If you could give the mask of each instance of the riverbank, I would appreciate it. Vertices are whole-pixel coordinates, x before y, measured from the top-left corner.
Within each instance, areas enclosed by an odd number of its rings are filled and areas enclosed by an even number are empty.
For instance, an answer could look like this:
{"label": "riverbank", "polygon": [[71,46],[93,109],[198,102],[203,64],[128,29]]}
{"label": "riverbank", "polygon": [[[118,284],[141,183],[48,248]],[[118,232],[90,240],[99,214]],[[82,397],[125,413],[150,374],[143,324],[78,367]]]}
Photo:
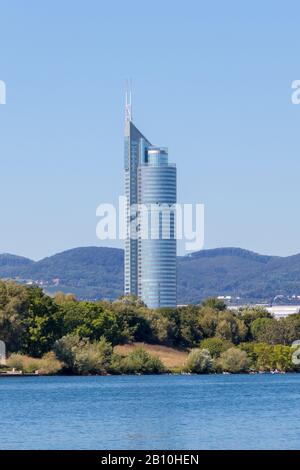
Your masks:
{"label": "riverbank", "polygon": [[44,376],[63,375],[86,376],[93,375],[97,376],[114,375],[151,375],[172,374],[176,375],[207,374],[260,374],[264,373],[277,374],[300,371],[298,365],[293,363],[296,351],[289,346],[277,345],[270,345],[263,343],[245,343],[235,346],[231,343],[217,338],[212,338],[202,341],[199,347],[188,350],[179,349],[156,344],[150,344],[138,342],[118,345],[113,348],[104,338],[98,343],[86,342],[75,336],[59,340],[57,350],[45,354],[40,359],[20,354],[13,354],[8,358],[6,368],[0,369],[0,376],[24,376],[31,375]]}
{"label": "riverbank", "polygon": [[[188,372],[175,372],[169,371],[164,373],[158,374],[152,373],[154,374],[117,374],[117,376],[121,376],[125,377],[136,376],[154,376],[158,375],[163,376],[198,376],[196,375],[211,376],[244,375],[284,375],[288,373],[291,374],[298,374],[300,371],[293,371],[289,372],[274,370],[269,371],[246,371],[238,373],[222,372],[218,372],[204,373],[200,374]],[[15,378],[38,377],[103,377],[116,376],[116,374],[88,374],[84,375],[80,374],[63,374],[65,373],[53,374],[25,373],[19,371],[16,373],[12,372],[0,373],[0,378]]]}
{"label": "riverbank", "polygon": [[149,375],[185,376],[206,375],[260,375],[264,374],[275,375],[279,374],[280,375],[289,373],[292,374],[296,374],[300,372],[300,371],[283,371],[273,370],[245,371],[236,373],[226,372],[204,372],[200,374],[199,373],[187,372],[181,371],[183,372],[173,371],[170,370],[162,373],[153,373],[149,374],[147,373],[125,374],[127,373],[113,374],[108,373],[102,374],[83,374],[67,373],[69,374],[62,373],[52,374],[32,373],[28,373],[20,371],[15,372],[11,371],[5,372],[0,372],[0,378],[14,378],[37,377],[85,377],[90,376],[97,377],[120,376],[130,376],[135,375],[139,376],[144,375],[150,376]]}

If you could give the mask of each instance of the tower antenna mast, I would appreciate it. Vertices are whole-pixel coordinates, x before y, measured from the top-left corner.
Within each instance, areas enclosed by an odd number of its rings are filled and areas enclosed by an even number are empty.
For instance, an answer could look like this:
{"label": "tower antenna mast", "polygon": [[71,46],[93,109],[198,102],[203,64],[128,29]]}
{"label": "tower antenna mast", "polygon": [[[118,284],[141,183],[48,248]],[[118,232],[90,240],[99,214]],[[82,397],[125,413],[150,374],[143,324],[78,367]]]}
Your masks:
{"label": "tower antenna mast", "polygon": [[129,81],[127,78],[126,82],[125,99],[125,120],[128,121],[132,121],[132,82],[131,78]]}

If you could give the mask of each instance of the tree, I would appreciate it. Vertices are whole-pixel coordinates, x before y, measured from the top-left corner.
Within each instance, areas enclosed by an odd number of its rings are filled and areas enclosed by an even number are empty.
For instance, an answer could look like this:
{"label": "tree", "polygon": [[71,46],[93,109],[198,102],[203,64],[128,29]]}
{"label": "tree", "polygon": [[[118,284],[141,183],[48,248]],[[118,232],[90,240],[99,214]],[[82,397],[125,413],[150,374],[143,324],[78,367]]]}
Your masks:
{"label": "tree", "polygon": [[248,307],[239,311],[239,314],[241,318],[245,323],[248,327],[250,327],[252,322],[257,319],[262,318],[272,318],[272,315],[265,309],[261,307]]}
{"label": "tree", "polygon": [[145,303],[138,297],[137,296],[132,294],[127,294],[129,295],[124,295],[119,297],[114,303],[115,304],[121,304],[129,306],[142,307],[146,307]]}
{"label": "tree", "polygon": [[233,342],[234,344],[238,344],[246,338],[247,332],[247,328],[243,321],[238,318],[230,312],[225,311],[221,313],[218,318],[218,322],[216,330],[216,336],[223,339]]}
{"label": "tree", "polygon": [[121,303],[113,303],[113,309],[116,316],[116,337],[112,339],[113,344],[119,344],[136,341],[149,342],[153,341],[153,335],[150,324],[148,319],[143,315],[144,309],[132,307]]}
{"label": "tree", "polygon": [[197,346],[199,342],[203,337],[203,332],[201,324],[200,317],[199,308],[195,306],[189,306],[182,308],[178,309],[179,320],[180,324],[180,346],[187,347],[193,347]]}
{"label": "tree", "polygon": [[226,305],[222,300],[212,297],[211,297],[203,301],[201,305],[204,307],[208,307],[215,310],[220,311],[225,311],[226,309]]}
{"label": "tree", "polygon": [[288,346],[278,344],[273,347],[273,363],[275,366],[275,368],[281,371],[289,371],[294,369],[294,366],[292,362],[292,349]]}
{"label": "tree", "polygon": [[148,321],[153,334],[153,341],[163,344],[170,345],[174,346],[180,344],[180,319],[178,311],[175,309],[167,308],[163,308],[165,309],[147,310],[145,314]]}
{"label": "tree", "polygon": [[77,300],[75,295],[70,293],[68,294],[64,294],[66,293],[60,291],[56,293],[55,292],[54,299],[55,303],[60,304],[64,303],[65,302],[76,302]]}
{"label": "tree", "polygon": [[267,334],[269,324],[274,322],[274,319],[268,318],[259,318],[255,320],[254,320],[251,325],[251,332],[254,339],[260,342],[265,342],[267,337],[268,339],[268,332]]}
{"label": "tree", "polygon": [[141,314],[142,310],[122,302],[117,302],[113,304],[109,304],[104,302],[75,302],[69,301],[61,304],[60,307],[64,321],[64,334],[76,334],[83,338],[84,337],[88,338],[93,341],[98,340],[103,336],[114,345],[134,341],[150,341],[152,338],[152,332],[147,318]]}
{"label": "tree", "polygon": [[286,321],[292,323],[295,329],[296,335],[296,339],[299,339],[300,337],[300,315],[299,313],[290,316],[285,319]]}
{"label": "tree", "polygon": [[28,300],[28,289],[13,282],[9,281],[0,281],[0,339],[6,343],[6,347],[9,352],[15,352],[21,349],[26,328],[24,323],[24,319]]}
{"label": "tree", "polygon": [[6,344],[8,352],[15,352],[19,351],[30,356],[39,357],[50,350],[53,344],[62,334],[62,320],[59,309],[55,302],[38,287],[29,287],[20,286],[10,281],[6,282],[0,281],[0,330],[1,338]]}
{"label": "tree", "polygon": [[218,324],[218,312],[209,307],[201,307],[199,313],[199,322],[201,329],[203,333],[203,337],[206,338],[215,336],[217,324]]}
{"label": "tree", "polygon": [[213,368],[213,362],[212,358],[208,349],[193,349],[189,354],[187,359],[186,370],[189,372],[198,374],[211,372]]}
{"label": "tree", "polygon": [[200,344],[200,348],[209,350],[210,354],[211,354],[212,358],[218,358],[221,354],[223,352],[232,347],[233,347],[233,343],[227,340],[223,340],[223,339],[216,337],[212,337],[214,338],[207,338],[201,341]]}
{"label": "tree", "polygon": [[294,322],[287,318],[277,320],[273,318],[257,318],[251,325],[251,332],[254,339],[260,342],[265,342],[269,344],[279,344],[288,345],[292,343],[297,337],[297,330],[295,322]]}
{"label": "tree", "polygon": [[271,345],[264,343],[256,343],[258,344],[254,344],[254,353],[256,354],[257,358],[257,367],[258,369],[263,371],[270,370],[274,368],[273,355],[273,349]]}
{"label": "tree", "polygon": [[220,364],[223,370],[229,372],[234,373],[245,372],[248,368],[248,361],[246,352],[239,349],[235,347],[233,347],[222,353],[220,357]]}
{"label": "tree", "polygon": [[251,342],[245,342],[239,344],[239,348],[243,351],[245,351],[247,355],[249,366],[250,369],[255,370],[257,369],[257,362],[258,356],[256,352],[255,351],[255,343]]}
{"label": "tree", "polygon": [[37,287],[33,287],[28,290],[28,296],[26,304],[26,312],[22,321],[25,328],[25,333],[24,331],[21,351],[24,353],[34,357],[41,357],[44,353],[49,352],[56,340],[62,336],[62,318],[60,314],[60,311],[53,299],[43,293],[41,289]]}
{"label": "tree", "polygon": [[60,303],[60,310],[62,314],[64,325],[64,335],[72,333],[84,337],[94,339],[99,339],[104,333],[104,329],[111,330],[114,319],[106,312],[102,306],[96,302],[86,302],[88,301],[77,302],[69,301]]}

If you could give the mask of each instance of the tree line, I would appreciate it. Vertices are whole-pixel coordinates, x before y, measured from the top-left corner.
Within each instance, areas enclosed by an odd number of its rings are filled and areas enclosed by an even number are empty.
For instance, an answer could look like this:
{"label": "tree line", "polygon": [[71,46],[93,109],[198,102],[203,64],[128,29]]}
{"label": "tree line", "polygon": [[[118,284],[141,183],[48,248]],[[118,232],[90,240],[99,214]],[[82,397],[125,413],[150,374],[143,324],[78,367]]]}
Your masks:
{"label": "tree line", "polygon": [[283,319],[275,320],[265,309],[251,307],[238,311],[230,311],[223,302],[213,298],[208,299],[200,305],[152,310],[147,308],[140,300],[132,296],[119,298],[116,302],[101,301],[95,302],[79,301],[72,295],[59,293],[52,297],[48,296],[39,288],[22,286],[10,281],[0,281],[0,340],[5,342],[9,355],[8,366],[29,372],[37,369],[45,373],[56,373],[60,371],[79,374],[96,373],[155,373],[166,372],[159,358],[150,356],[145,350],[137,349],[126,357],[122,357],[114,353],[114,346],[134,342],[158,344],[190,351],[185,371],[198,373],[227,371],[234,372],[277,369],[283,371],[298,370],[292,360],[293,349],[291,344],[300,337],[300,315],[293,315]]}

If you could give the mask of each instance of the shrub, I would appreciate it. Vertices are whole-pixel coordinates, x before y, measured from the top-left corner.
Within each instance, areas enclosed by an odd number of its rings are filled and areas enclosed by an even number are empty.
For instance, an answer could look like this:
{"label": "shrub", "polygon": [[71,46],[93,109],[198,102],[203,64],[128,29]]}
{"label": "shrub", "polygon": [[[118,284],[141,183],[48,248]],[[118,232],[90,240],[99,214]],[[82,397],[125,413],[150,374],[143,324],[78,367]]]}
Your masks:
{"label": "shrub", "polygon": [[208,349],[193,349],[190,353],[188,357],[186,367],[186,371],[198,374],[211,372],[213,369],[213,362],[212,358]]}
{"label": "shrub", "polygon": [[11,355],[7,360],[6,365],[7,363],[7,367],[14,369],[23,371],[24,361],[24,356],[20,354],[14,353],[15,354],[11,354]]}
{"label": "shrub", "polygon": [[38,371],[41,374],[48,375],[52,375],[58,373],[62,369],[63,365],[57,358],[53,352],[49,352],[44,355],[41,359],[33,358],[29,356],[18,354],[12,354],[9,358],[6,365],[10,368],[14,368],[23,372],[24,373],[34,373]]}
{"label": "shrub", "polygon": [[40,359],[33,358],[29,356],[18,354],[12,354],[7,361],[7,366],[14,369],[19,370],[25,373],[33,373],[38,370],[39,370],[40,363]]}
{"label": "shrub", "polygon": [[45,354],[44,355],[39,361],[39,373],[45,375],[52,375],[56,374],[62,370],[64,364],[60,361],[57,358],[54,352],[53,353],[52,351]]}
{"label": "shrub", "polygon": [[254,351],[257,356],[257,368],[261,370],[268,370],[277,369],[283,371],[294,370],[298,368],[293,364],[292,359],[293,348],[286,346],[278,344],[273,346],[268,344],[262,343],[254,344]]}
{"label": "shrub", "polygon": [[109,370],[110,373],[118,375],[123,373],[124,372],[123,359],[124,361],[123,357],[118,354],[114,353],[113,352],[111,359]]}
{"label": "shrub", "polygon": [[85,347],[88,341],[87,339],[82,339],[77,335],[69,334],[56,341],[53,349],[56,354],[57,358],[65,364],[65,368],[73,372],[75,368],[76,352],[79,351]]}
{"label": "shrub", "polygon": [[59,359],[64,362],[68,370],[74,373],[84,374],[104,374],[110,369],[112,357],[112,345],[103,337],[97,342],[91,342],[87,339],[82,339],[77,335],[68,335],[55,342],[54,349],[58,358]]}
{"label": "shrub", "polygon": [[155,356],[149,354],[142,348],[137,348],[126,357],[123,360],[122,368],[124,373],[131,374],[157,374],[165,372],[164,366],[159,358]]}
{"label": "shrub", "polygon": [[31,374],[39,371],[41,364],[41,360],[39,359],[34,358],[26,356],[25,355],[24,368],[24,372],[28,373],[32,373]]}
{"label": "shrub", "polygon": [[81,349],[76,351],[75,356],[75,370],[80,374],[105,374],[109,369],[111,364],[112,352],[112,347],[110,343],[109,344],[103,336],[100,341],[92,343],[88,343]]}
{"label": "shrub", "polygon": [[223,370],[228,372],[237,373],[245,371],[248,369],[248,362],[247,353],[235,347],[233,347],[222,353],[220,357],[220,365]]}

